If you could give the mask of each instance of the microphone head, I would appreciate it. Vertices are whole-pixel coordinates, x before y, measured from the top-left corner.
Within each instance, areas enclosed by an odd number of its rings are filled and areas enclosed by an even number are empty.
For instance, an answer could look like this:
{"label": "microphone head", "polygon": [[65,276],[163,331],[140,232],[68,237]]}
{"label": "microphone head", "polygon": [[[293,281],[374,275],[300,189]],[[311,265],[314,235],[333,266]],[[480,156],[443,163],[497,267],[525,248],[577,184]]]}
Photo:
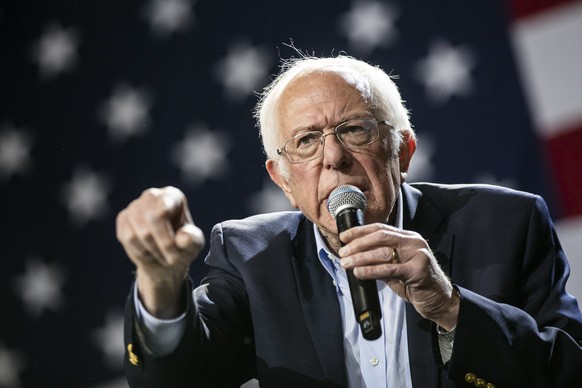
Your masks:
{"label": "microphone head", "polygon": [[367,199],[361,190],[355,186],[351,185],[342,185],[334,189],[329,196],[327,206],[329,211],[334,218],[339,214],[341,210],[348,208],[355,208],[364,212],[367,205]]}

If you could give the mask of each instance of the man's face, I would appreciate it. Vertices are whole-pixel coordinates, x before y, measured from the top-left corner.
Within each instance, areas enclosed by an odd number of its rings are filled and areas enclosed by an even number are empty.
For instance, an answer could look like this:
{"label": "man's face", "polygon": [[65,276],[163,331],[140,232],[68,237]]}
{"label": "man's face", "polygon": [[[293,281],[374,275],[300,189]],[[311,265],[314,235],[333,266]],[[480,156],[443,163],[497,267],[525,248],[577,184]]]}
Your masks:
{"label": "man's face", "polygon": [[[299,164],[288,164],[289,177],[281,175],[274,160],[267,161],[267,168],[273,180],[282,188],[294,207],[299,208],[307,218],[319,226],[322,233],[333,246],[337,243],[337,229],[335,221],[327,209],[327,200],[331,192],[338,186],[349,184],[360,188],[369,200],[365,214],[366,223],[386,221],[395,203],[398,189],[402,179],[398,155],[391,154],[388,134],[391,127],[380,126],[380,139],[371,145],[355,150],[349,150],[342,145],[335,136],[326,136],[323,156],[314,160]],[[337,125],[349,119],[368,117],[390,121],[391,117],[374,117],[369,105],[364,101],[359,91],[345,80],[340,74],[331,72],[309,74],[295,79],[284,92],[279,102],[280,146],[287,140],[304,131],[317,130],[326,133],[332,132]],[[289,162],[282,159],[280,163]]]}

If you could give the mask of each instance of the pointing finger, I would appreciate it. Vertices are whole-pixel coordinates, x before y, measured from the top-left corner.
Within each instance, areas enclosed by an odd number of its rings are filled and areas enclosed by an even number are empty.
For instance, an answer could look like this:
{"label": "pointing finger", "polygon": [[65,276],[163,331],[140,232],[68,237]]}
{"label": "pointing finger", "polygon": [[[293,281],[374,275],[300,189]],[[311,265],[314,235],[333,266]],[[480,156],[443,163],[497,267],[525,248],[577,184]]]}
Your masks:
{"label": "pointing finger", "polygon": [[203,248],[205,244],[205,239],[203,234],[201,230],[193,224],[186,224],[177,231],[176,234],[175,242],[178,248],[183,251],[187,252],[193,255],[198,254]]}

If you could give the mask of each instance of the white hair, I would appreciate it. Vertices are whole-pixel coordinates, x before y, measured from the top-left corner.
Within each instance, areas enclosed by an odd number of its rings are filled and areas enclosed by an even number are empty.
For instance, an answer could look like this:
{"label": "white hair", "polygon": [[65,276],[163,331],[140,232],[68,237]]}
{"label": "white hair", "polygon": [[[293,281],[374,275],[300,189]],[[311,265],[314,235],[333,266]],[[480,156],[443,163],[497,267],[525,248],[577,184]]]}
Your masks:
{"label": "white hair", "polygon": [[[409,132],[414,138],[414,134],[409,119],[409,115],[397,87],[391,77],[380,68],[346,55],[321,58],[302,55],[300,58],[294,58],[283,60],[280,73],[263,91],[260,95],[254,113],[260,132],[264,151],[267,157],[278,162],[280,157],[275,150],[280,147],[278,105],[280,98],[292,80],[311,73],[336,72],[351,77],[350,83],[359,91],[374,113],[381,116],[376,119],[386,119],[393,127],[390,142],[393,153],[397,153],[401,143],[403,132]],[[286,164],[278,163],[285,174],[287,169]]]}

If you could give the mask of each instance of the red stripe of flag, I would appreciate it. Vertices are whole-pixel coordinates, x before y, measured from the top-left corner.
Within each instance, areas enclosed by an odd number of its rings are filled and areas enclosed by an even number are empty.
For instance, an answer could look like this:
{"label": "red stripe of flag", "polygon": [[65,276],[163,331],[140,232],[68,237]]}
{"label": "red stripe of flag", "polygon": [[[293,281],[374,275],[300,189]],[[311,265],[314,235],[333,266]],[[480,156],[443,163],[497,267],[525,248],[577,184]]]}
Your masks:
{"label": "red stripe of flag", "polygon": [[545,139],[555,182],[557,186],[563,213],[562,216],[566,217],[578,215],[582,215],[582,192],[580,189],[582,182],[582,123],[568,131],[565,131],[555,136]]}
{"label": "red stripe of flag", "polygon": [[543,11],[546,11],[557,6],[575,2],[580,0],[510,0],[509,2],[513,19],[517,19],[527,17]]}

